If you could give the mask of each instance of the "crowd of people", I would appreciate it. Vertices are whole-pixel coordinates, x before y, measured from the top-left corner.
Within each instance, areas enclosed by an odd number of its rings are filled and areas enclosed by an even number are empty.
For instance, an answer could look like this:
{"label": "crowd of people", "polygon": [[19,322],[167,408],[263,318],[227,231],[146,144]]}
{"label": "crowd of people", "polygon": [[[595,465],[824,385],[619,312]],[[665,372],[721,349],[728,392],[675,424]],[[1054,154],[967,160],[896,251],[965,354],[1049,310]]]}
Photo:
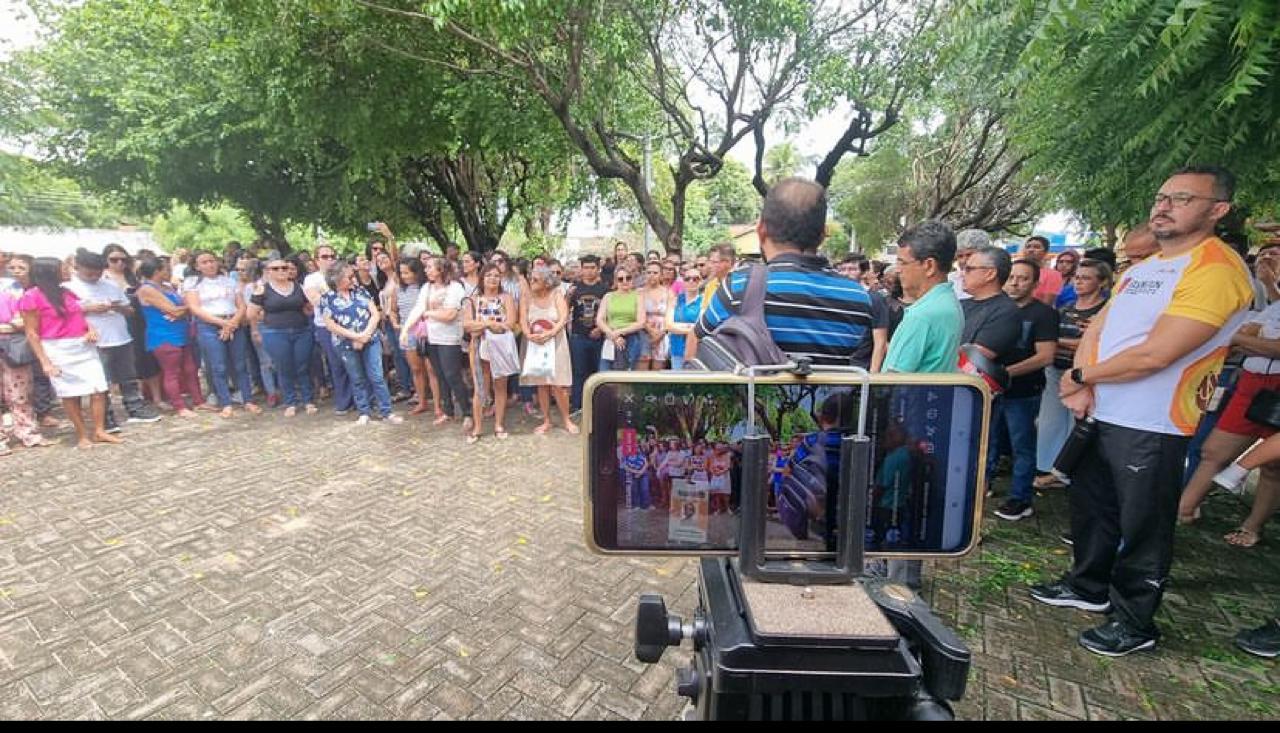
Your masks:
{"label": "crowd of people", "polygon": [[[899,373],[955,373],[963,345],[999,365],[1009,376],[994,402],[989,473],[1008,455],[1010,487],[994,514],[1010,522],[1033,516],[1036,491],[1069,485],[1074,569],[1064,580],[1031,591],[1043,603],[1111,613],[1109,622],[1081,634],[1081,643],[1097,653],[1117,655],[1154,646],[1159,634],[1153,619],[1169,574],[1175,524],[1196,520],[1213,485],[1236,491],[1250,469],[1263,468],[1252,514],[1225,541],[1244,549],[1257,543],[1277,501],[1276,427],[1258,422],[1249,407],[1280,380],[1280,274],[1280,242],[1247,259],[1215,232],[1231,207],[1231,174],[1208,166],[1179,171],[1156,193],[1149,220],[1128,232],[1119,261],[1111,248],[1051,252],[1048,240],[1031,236],[1013,256],[981,230],[954,232],[942,222],[925,221],[902,233],[892,264],[853,255],[834,264],[817,253],[826,230],[826,193],[813,182],[788,178],[770,189],[757,228],[767,275],[762,316],[777,346],[793,358]],[[512,409],[537,417],[539,435],[557,427],[575,435],[585,380],[596,371],[682,369],[708,335],[741,310],[752,269],[739,266],[733,246],[724,243],[697,257],[631,252],[620,242],[609,257],[586,255],[565,264],[545,253],[524,260],[499,251],[402,254],[390,229],[378,223],[363,253],[344,257],[331,245],[289,254],[232,244],[223,252],[129,253],[116,245],[63,260],[0,254],[0,383],[5,410],[0,452],[51,444],[40,431],[60,423],[52,413],[58,399],[82,446],[120,442],[121,423],[155,422],[165,410],[182,419],[198,412],[315,414],[323,401],[338,415],[397,424],[418,416],[440,429],[457,422],[466,443],[480,440],[490,419],[494,438],[505,439]],[[635,504],[663,506],[671,477],[698,471],[719,475],[715,446],[654,448],[653,464],[630,466]],[[1056,456],[1086,414],[1101,433],[1074,476],[1053,471]],[[1280,625],[1273,621],[1240,643],[1256,653],[1280,651]],[[920,582],[919,562],[890,562],[885,572],[914,585]],[[119,391],[123,421],[107,397],[112,384]]]}

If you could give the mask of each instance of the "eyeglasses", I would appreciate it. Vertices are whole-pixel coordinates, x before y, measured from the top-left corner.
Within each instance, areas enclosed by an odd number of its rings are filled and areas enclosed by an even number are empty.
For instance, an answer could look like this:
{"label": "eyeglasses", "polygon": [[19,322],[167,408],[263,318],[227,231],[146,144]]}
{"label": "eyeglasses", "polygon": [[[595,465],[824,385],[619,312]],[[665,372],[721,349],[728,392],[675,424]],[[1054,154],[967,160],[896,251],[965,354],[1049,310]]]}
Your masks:
{"label": "eyeglasses", "polygon": [[270,271],[281,271],[289,269],[288,266],[268,266],[266,269]]}
{"label": "eyeglasses", "polygon": [[633,279],[629,276],[618,276],[614,279],[619,282],[629,282]]}
{"label": "eyeglasses", "polygon": [[1175,208],[1183,208],[1189,205],[1193,200],[1202,199],[1217,202],[1225,202],[1229,200],[1222,199],[1211,196],[1204,196],[1180,192],[1171,194],[1156,193],[1153,202],[1153,208],[1157,208],[1167,204]]}

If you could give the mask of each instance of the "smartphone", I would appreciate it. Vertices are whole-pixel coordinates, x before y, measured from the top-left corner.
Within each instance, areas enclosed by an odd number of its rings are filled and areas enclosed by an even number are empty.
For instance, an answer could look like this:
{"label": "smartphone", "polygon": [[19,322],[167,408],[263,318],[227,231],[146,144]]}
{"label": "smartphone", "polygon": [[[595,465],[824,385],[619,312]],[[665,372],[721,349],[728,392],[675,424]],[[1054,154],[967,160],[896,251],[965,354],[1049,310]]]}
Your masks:
{"label": "smartphone", "polygon": [[[858,432],[862,408],[860,384],[853,375],[777,376],[757,379],[752,392],[745,378],[722,373],[674,372],[610,372],[594,375],[585,387],[585,528],[588,546],[600,554],[736,555],[742,491],[758,491],[766,496],[766,550],[771,556],[819,557],[834,556],[836,508],[839,502],[839,447],[842,436]],[[991,395],[983,381],[967,375],[887,375],[872,375],[866,407],[865,433],[873,443],[863,537],[867,557],[957,557],[968,553],[976,543],[982,501]],[[769,436],[768,467],[759,485],[744,485],[741,440],[750,434]]]}
{"label": "smartphone", "polygon": [[379,226],[380,222],[369,222],[365,225],[368,232],[374,232],[378,231]]}

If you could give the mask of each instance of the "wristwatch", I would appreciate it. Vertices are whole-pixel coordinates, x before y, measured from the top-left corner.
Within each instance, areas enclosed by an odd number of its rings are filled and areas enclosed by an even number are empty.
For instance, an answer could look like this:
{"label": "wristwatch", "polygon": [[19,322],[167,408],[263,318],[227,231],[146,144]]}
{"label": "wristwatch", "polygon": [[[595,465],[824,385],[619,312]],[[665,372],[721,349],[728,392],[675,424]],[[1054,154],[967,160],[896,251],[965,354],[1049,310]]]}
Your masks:
{"label": "wristwatch", "polygon": [[1075,383],[1082,386],[1086,385],[1083,375],[1083,371],[1082,368],[1073,368],[1070,372],[1070,378]]}

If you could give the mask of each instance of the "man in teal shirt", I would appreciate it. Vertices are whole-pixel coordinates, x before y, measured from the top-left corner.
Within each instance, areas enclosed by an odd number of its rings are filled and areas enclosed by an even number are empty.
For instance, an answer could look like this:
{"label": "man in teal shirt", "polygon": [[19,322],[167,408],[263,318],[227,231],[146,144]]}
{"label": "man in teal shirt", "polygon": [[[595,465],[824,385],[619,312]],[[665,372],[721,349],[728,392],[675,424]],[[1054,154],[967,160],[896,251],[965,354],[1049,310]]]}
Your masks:
{"label": "man in teal shirt", "polygon": [[963,311],[947,278],[956,252],[956,237],[947,225],[939,221],[927,220],[905,232],[899,240],[897,265],[904,294],[915,301],[905,309],[901,323],[894,333],[883,367],[884,371],[907,373],[948,373],[957,371],[960,338],[964,322]]}
{"label": "man in teal shirt", "polygon": [[[958,371],[958,352],[964,320],[963,312],[948,277],[956,252],[956,238],[950,227],[940,221],[926,220],[904,233],[899,239],[897,265],[904,295],[915,300],[905,309],[902,321],[892,337],[883,367],[886,372],[915,373],[949,373]],[[888,577],[918,590],[921,585],[921,560],[890,560],[887,565]]]}

